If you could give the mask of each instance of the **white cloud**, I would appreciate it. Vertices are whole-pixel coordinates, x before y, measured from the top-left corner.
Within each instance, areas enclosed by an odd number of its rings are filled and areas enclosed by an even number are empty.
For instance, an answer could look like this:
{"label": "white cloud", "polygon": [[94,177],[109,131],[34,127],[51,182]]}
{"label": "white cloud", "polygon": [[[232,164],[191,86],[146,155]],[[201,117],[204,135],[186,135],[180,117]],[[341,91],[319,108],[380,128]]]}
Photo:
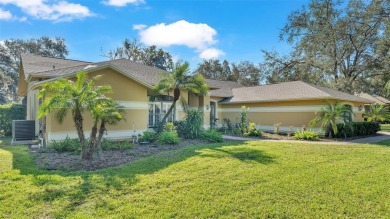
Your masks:
{"label": "white cloud", "polygon": [[136,30],[142,30],[146,28],[147,26],[143,24],[135,24],[134,26],[133,24],[133,29]]}
{"label": "white cloud", "polygon": [[4,10],[0,8],[0,20],[9,20],[13,19],[13,15],[12,14],[10,11]]}
{"label": "white cloud", "polygon": [[144,0],[106,0],[108,1],[104,1],[101,3],[108,5],[118,7],[123,7],[129,4],[137,4],[144,3]]}
{"label": "white cloud", "polygon": [[214,48],[209,48],[205,50],[200,53],[199,56],[200,58],[208,60],[209,59],[216,59],[220,57],[221,56],[225,55],[225,53],[221,50]]}
{"label": "white cloud", "polygon": [[[93,16],[93,13],[85,6],[78,4],[72,3],[65,1],[55,1],[51,4],[46,0],[0,0],[0,4],[12,4],[18,7],[25,13],[37,19],[49,20],[58,21],[70,21],[74,19],[78,19],[90,16]],[[26,20],[23,17],[22,20]]]}
{"label": "white cloud", "polygon": [[215,38],[217,34],[217,31],[208,25],[201,23],[190,23],[184,20],[181,20],[171,24],[160,23],[149,27],[143,26],[142,29],[135,29],[142,26],[135,25],[134,24],[133,29],[139,30],[139,34],[141,42],[150,45],[154,45],[163,47],[167,47],[171,46],[180,45],[195,49],[199,53],[206,57],[207,56],[212,56],[210,55],[219,56],[225,53],[222,51],[211,47],[218,42]]}

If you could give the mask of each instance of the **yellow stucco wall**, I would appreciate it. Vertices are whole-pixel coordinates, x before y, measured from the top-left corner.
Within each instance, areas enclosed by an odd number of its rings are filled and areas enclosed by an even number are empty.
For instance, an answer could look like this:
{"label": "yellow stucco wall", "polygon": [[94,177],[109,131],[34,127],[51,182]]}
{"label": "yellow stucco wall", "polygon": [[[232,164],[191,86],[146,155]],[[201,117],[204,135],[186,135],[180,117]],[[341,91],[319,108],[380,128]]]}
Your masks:
{"label": "yellow stucco wall", "polygon": [[[224,119],[229,119],[233,123],[237,123],[239,122],[241,107],[244,105],[249,108],[248,115],[248,120],[262,126],[272,126],[277,123],[281,123],[281,126],[289,127],[292,126],[296,127],[309,126],[310,121],[317,115],[315,113],[324,105],[324,101],[320,100],[303,100],[301,101],[290,101],[268,102],[256,103],[234,104],[218,104],[217,110],[218,124],[221,125]],[[357,109],[364,103],[356,102],[343,102],[343,103],[352,105],[354,113],[353,121],[363,121],[362,114],[364,112]]]}
{"label": "yellow stucco wall", "polygon": [[[110,85],[112,88],[112,93],[108,95],[120,103],[125,108],[125,119],[114,126],[107,125],[108,133],[118,131],[123,132],[129,131],[129,133],[133,131],[133,127],[137,130],[146,130],[148,123],[148,98],[147,94],[148,88],[117,72],[111,69],[103,69],[89,74],[89,78],[100,74],[102,77],[96,83],[96,85]],[[49,114],[46,119],[47,124],[46,128],[48,133],[62,133],[62,135],[67,132],[74,133],[75,129],[73,120],[71,116],[71,112],[68,112],[68,115],[62,124],[60,124],[56,121],[54,113]],[[93,124],[90,114],[87,111],[84,115],[84,131],[89,132]]]}

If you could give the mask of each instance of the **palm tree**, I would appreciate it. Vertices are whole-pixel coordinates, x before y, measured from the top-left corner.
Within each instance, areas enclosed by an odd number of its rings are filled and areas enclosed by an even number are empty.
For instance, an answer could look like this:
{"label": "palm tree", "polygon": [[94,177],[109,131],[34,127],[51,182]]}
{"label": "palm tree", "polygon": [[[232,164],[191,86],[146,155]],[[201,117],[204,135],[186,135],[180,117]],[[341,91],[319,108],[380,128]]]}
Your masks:
{"label": "palm tree", "polygon": [[385,121],[388,117],[389,116],[385,106],[381,104],[372,104],[368,112],[364,113],[364,117],[366,118],[368,122],[374,122],[378,123],[382,121]]}
{"label": "palm tree", "polygon": [[[104,133],[107,129],[106,128],[106,124],[112,125],[116,124],[124,118],[124,111],[123,107],[115,103],[112,99],[108,98],[103,98],[96,102],[96,104],[91,105],[90,111],[94,122],[91,133],[89,143],[91,157],[93,152],[97,151],[100,159],[104,158],[103,157],[101,145]],[[98,125],[99,121],[101,123],[98,130]]]}
{"label": "palm tree", "polygon": [[190,75],[189,64],[188,62],[180,63],[182,62],[177,62],[174,67],[173,71],[170,73],[166,72],[160,73],[161,81],[155,85],[154,90],[160,93],[168,93],[173,91],[173,101],[171,106],[168,111],[165,115],[162,120],[162,124],[164,124],[169,116],[170,116],[172,112],[175,107],[177,100],[179,100],[182,89],[187,90],[195,94],[199,94],[203,95],[207,94],[208,87],[203,76],[199,74]]}
{"label": "palm tree", "polygon": [[76,76],[76,81],[69,80],[64,78],[58,79],[54,81],[43,84],[38,96],[44,100],[39,109],[39,116],[40,118],[55,110],[55,116],[59,123],[63,122],[69,109],[71,112],[72,116],[77,132],[82,151],[81,157],[84,159],[92,159],[89,148],[85,141],[83,126],[83,117],[82,113],[87,110],[91,109],[91,106],[96,105],[96,101],[105,97],[105,95],[111,92],[111,86],[95,86],[95,83],[101,76],[96,76],[90,79],[87,78],[87,74],[84,72],[79,72]]}
{"label": "palm tree", "polygon": [[335,135],[338,132],[337,123],[349,123],[352,117],[353,113],[351,108],[337,102],[333,104],[326,102],[326,105],[322,107],[320,111],[315,113],[319,113],[320,114],[309,123],[311,127],[315,126],[321,122],[321,129],[324,131],[329,133],[329,138],[332,138],[332,131]]}

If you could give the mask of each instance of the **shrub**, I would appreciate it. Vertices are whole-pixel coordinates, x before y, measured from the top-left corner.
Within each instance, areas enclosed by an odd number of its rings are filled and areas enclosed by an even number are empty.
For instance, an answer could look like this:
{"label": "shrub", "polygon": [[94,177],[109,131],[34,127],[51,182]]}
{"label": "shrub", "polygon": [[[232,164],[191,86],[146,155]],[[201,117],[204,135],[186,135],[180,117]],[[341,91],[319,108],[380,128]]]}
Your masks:
{"label": "shrub", "polygon": [[103,150],[107,151],[108,150],[124,150],[132,148],[134,145],[130,142],[126,140],[122,141],[115,141],[104,139],[103,140],[101,143],[101,146]]}
{"label": "shrub", "polygon": [[206,131],[201,133],[201,137],[211,143],[223,142],[222,134],[217,131],[218,130],[212,129],[208,131]]}
{"label": "shrub", "polygon": [[24,105],[18,104],[7,104],[5,105],[0,105],[0,134],[5,134],[3,135],[8,136],[12,134],[12,120],[24,120],[26,116],[26,108]]}
{"label": "shrub", "polygon": [[247,115],[249,108],[245,107],[247,106],[242,106],[241,109],[241,114],[240,112],[241,117],[240,118],[240,122],[239,127],[241,131],[241,134],[244,135],[247,131]]}
{"label": "shrub", "polygon": [[199,134],[202,130],[203,122],[203,112],[198,110],[188,110],[185,120],[186,122],[186,126],[187,134],[184,136],[187,138],[194,139],[192,138],[197,138]]}
{"label": "shrub", "polygon": [[249,123],[248,132],[243,135],[248,136],[258,137],[262,136],[262,132],[261,131],[256,129],[255,127],[255,123]]}
{"label": "shrub", "polygon": [[170,132],[176,132],[176,127],[172,122],[168,122],[164,125],[163,130],[163,131]]}
{"label": "shrub", "polygon": [[58,152],[75,152],[82,148],[81,147],[81,146],[78,139],[72,139],[68,136],[62,141],[58,141],[52,140],[48,145],[48,147],[53,149]]}
{"label": "shrub", "polygon": [[339,138],[349,137],[364,136],[369,135],[373,135],[380,130],[380,126],[379,123],[373,122],[353,122],[350,124],[337,124],[338,132],[335,136]]}
{"label": "shrub", "polygon": [[176,131],[172,132],[168,131],[164,131],[160,133],[157,139],[157,143],[160,144],[178,144],[180,140],[178,135]]}
{"label": "shrub", "polygon": [[147,131],[143,132],[143,133],[139,140],[141,142],[154,142],[157,138],[157,133],[150,131]]}
{"label": "shrub", "polygon": [[179,121],[174,121],[174,125],[176,126],[176,130],[179,136],[179,137],[184,138],[186,138],[188,132],[187,125],[186,121],[185,120],[181,120]]}
{"label": "shrub", "polygon": [[297,140],[301,140],[318,141],[319,139],[319,137],[317,132],[308,131],[302,130],[304,131],[296,131],[293,137],[293,139]]}

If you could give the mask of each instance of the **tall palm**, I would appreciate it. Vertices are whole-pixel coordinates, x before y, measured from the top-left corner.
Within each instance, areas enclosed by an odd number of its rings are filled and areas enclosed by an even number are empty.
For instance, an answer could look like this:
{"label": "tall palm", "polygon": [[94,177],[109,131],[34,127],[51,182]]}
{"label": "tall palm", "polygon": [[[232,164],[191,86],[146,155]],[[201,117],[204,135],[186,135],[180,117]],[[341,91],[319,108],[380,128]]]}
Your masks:
{"label": "tall palm", "polygon": [[324,131],[329,133],[329,138],[332,138],[332,131],[335,135],[338,132],[337,123],[345,123],[343,124],[350,122],[350,118],[352,118],[353,113],[351,108],[344,105],[340,103],[336,102],[333,104],[329,103],[331,102],[326,102],[326,105],[321,108],[319,112],[315,113],[319,115],[311,121],[310,124],[311,127],[315,126],[321,123],[321,129]]}
{"label": "tall palm", "polygon": [[[93,125],[89,141],[90,153],[92,157],[93,152],[98,151],[99,158],[103,158],[101,144],[105,130],[106,132],[106,124],[112,125],[116,124],[120,121],[124,119],[124,111],[123,107],[115,103],[116,102],[109,98],[103,98],[92,105],[90,110],[93,120]],[[98,125],[100,121],[99,130]]]}
{"label": "tall palm", "polygon": [[181,94],[181,90],[187,90],[195,94],[199,94],[203,95],[207,94],[208,87],[203,76],[199,74],[191,75],[189,68],[189,62],[180,63],[182,62],[177,62],[174,67],[173,71],[169,73],[167,72],[160,73],[161,81],[155,85],[154,90],[160,93],[168,93],[173,91],[173,101],[171,106],[168,111],[165,115],[162,120],[163,125],[171,114],[176,105],[177,100],[179,100]]}
{"label": "tall palm", "polygon": [[97,75],[89,80],[85,72],[79,72],[76,76],[76,81],[74,81],[63,78],[43,84],[39,94],[39,98],[43,98],[43,102],[39,109],[39,117],[42,117],[54,110],[56,118],[59,123],[63,122],[69,109],[71,112],[72,116],[78,136],[80,144],[82,148],[82,159],[92,159],[89,155],[88,145],[86,145],[83,127],[83,112],[91,108],[91,105],[95,104],[95,101],[103,97],[107,94],[111,92],[111,88],[108,86],[95,86],[95,82],[101,77]]}
{"label": "tall palm", "polygon": [[385,106],[381,104],[372,104],[368,112],[364,113],[364,118],[366,118],[368,122],[374,122],[378,123],[382,121],[385,121],[389,116]]}

